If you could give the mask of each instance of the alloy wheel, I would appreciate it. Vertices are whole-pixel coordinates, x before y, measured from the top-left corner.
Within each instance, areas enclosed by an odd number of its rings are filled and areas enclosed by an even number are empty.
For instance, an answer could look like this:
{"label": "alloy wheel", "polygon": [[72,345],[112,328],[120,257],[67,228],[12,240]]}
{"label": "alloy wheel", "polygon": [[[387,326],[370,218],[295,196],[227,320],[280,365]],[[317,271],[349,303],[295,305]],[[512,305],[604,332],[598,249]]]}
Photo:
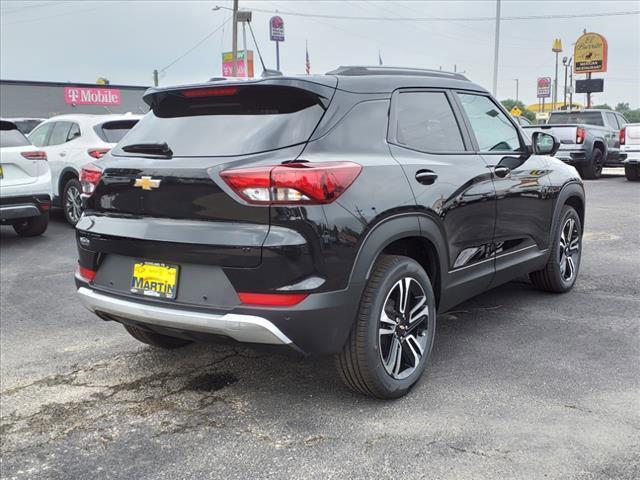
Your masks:
{"label": "alloy wheel", "polygon": [[68,218],[73,224],[77,223],[82,213],[82,205],[80,193],[79,189],[75,185],[71,185],[66,189],[65,204],[65,212]]}
{"label": "alloy wheel", "polygon": [[393,285],[384,302],[379,324],[379,348],[382,362],[387,373],[392,377],[399,380],[406,378],[417,369],[427,348],[428,339],[426,334],[429,320],[429,307],[424,289],[413,277],[404,277]]}
{"label": "alloy wheel", "polygon": [[559,258],[560,274],[565,282],[569,282],[575,277],[580,255],[580,233],[575,219],[570,217],[566,221],[562,229],[559,244]]}

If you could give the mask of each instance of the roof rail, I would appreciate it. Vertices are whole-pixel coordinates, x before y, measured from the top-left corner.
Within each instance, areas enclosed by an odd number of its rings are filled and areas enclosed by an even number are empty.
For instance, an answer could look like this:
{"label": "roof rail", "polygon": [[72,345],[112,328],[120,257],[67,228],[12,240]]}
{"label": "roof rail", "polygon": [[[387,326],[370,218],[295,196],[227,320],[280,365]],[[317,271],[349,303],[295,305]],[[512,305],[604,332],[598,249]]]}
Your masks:
{"label": "roof rail", "polygon": [[464,80],[469,79],[460,73],[438,70],[415,68],[380,66],[340,66],[334,70],[327,72],[327,75],[358,76],[375,75],[397,75],[420,76],[434,77],[453,78]]}

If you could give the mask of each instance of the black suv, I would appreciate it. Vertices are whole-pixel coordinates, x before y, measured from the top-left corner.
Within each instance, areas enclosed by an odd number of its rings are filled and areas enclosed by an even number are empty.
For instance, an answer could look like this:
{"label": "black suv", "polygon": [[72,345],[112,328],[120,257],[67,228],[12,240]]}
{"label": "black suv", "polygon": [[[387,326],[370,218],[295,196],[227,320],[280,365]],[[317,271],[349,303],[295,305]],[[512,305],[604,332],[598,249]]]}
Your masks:
{"label": "black suv", "polygon": [[230,80],[150,90],[143,96],[152,109],[107,156],[83,169],[81,176],[86,209],[76,228],[79,259],[76,281],[81,301],[102,319],[120,322],[138,341],[170,349],[201,339],[231,339],[241,342],[287,346],[304,354],[336,354],[338,370],[348,387],[368,395],[390,399],[405,394],[422,375],[432,349],[437,315],[468,298],[527,273],[536,287],[562,293],[572,288],[578,274],[585,207],[584,190],[576,170],[551,157],[559,145],[553,136],[538,131],[529,139],[489,92],[458,74],[437,71],[364,67],[342,67],[325,75],[269,78],[240,82]]}

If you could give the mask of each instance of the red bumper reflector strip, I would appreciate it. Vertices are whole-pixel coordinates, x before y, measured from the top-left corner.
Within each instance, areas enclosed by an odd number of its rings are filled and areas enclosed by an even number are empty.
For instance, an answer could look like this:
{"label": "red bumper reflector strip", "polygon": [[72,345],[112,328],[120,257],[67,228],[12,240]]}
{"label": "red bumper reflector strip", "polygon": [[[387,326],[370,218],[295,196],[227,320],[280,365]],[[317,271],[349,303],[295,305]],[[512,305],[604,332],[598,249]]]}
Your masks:
{"label": "red bumper reflector strip", "polygon": [[271,306],[293,306],[303,301],[308,295],[306,294],[273,294],[251,293],[238,293],[241,302],[248,305]]}
{"label": "red bumper reflector strip", "polygon": [[89,281],[93,281],[96,276],[97,272],[93,270],[80,266],[78,268],[78,272],[81,277]]}

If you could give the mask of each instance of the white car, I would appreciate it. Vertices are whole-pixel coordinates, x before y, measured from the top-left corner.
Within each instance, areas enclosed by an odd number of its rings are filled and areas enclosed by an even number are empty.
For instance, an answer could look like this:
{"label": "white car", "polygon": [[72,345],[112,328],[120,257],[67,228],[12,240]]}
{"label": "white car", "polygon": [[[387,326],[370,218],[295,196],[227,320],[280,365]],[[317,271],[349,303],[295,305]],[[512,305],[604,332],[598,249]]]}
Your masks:
{"label": "white car", "polygon": [[621,152],[626,153],[627,157],[624,161],[625,173],[626,178],[630,181],[640,181],[640,123],[631,123],[625,125],[620,132],[620,136]]}
{"label": "white car", "polygon": [[53,204],[63,208],[66,219],[70,224],[75,225],[82,214],[81,189],[79,174],[83,165],[100,158],[121,140],[125,134],[135,125],[142,116],[129,114],[113,115],[98,115],[70,114],[53,117],[43,122],[28,135],[32,143],[46,152],[51,169]]}
{"label": "white car", "polygon": [[47,229],[51,204],[51,176],[46,153],[33,146],[13,122],[0,119],[0,224],[5,225],[12,225],[17,234],[24,237],[40,235]]}

